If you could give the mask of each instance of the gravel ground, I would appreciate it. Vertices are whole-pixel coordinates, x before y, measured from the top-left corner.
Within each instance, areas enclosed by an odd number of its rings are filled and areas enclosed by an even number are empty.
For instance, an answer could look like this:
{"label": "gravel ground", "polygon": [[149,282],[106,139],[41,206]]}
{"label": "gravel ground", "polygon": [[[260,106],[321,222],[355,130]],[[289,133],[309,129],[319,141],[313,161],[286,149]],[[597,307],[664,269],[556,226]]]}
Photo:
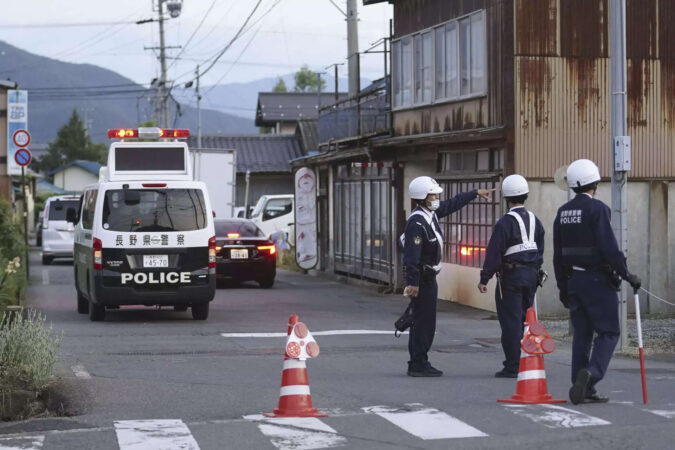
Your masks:
{"label": "gravel ground", "polygon": [[[644,354],[649,355],[666,353],[675,354],[675,318],[668,318],[664,319],[642,319],[643,342]],[[543,320],[542,323],[550,335],[556,339],[568,342],[572,342],[572,338],[569,332],[569,322],[566,320]],[[638,357],[638,341],[636,323],[635,319],[629,319],[627,324],[630,347],[624,352],[621,352],[622,355]]]}

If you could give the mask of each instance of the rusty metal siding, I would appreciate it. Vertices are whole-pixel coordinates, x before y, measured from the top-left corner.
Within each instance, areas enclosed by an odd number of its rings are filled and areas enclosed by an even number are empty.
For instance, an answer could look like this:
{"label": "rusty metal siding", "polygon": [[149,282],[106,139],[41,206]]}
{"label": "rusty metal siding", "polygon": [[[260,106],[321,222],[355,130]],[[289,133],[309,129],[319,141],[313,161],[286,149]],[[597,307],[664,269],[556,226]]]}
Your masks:
{"label": "rusty metal siding", "polygon": [[[515,171],[532,178],[551,178],[557,168],[583,156],[597,161],[604,177],[610,175],[610,99],[607,18],[607,0],[559,0],[560,13],[547,16],[556,18],[557,33],[560,37],[559,56],[549,55],[552,45],[534,45],[528,41],[542,33],[548,33],[549,39],[554,33],[542,29],[534,18],[543,19],[546,7],[554,4],[547,1],[537,5],[529,0],[516,0],[515,113]],[[675,178],[675,56],[675,0],[627,0],[628,55],[628,124],[633,146],[631,178]]]}
{"label": "rusty metal siding", "polygon": [[557,55],[558,51],[557,28],[558,13],[557,6],[558,0],[515,0],[516,16],[518,19],[518,25],[515,31],[517,46],[515,54],[525,56],[542,56]]}

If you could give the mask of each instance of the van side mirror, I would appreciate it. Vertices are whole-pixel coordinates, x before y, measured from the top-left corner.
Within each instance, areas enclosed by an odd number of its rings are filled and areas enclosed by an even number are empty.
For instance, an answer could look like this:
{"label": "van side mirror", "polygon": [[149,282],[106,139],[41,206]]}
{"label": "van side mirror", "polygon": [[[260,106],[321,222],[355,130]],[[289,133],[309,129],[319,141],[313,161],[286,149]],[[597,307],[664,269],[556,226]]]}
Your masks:
{"label": "van side mirror", "polygon": [[67,222],[72,223],[74,224],[78,222],[77,211],[75,208],[68,208],[66,212],[66,218]]}

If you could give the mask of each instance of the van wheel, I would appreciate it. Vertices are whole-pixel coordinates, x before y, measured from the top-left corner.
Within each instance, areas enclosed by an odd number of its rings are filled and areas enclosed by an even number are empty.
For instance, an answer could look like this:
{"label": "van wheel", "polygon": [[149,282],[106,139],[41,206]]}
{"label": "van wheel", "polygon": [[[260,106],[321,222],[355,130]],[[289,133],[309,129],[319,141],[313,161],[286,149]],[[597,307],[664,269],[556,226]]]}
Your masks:
{"label": "van wheel", "polygon": [[43,255],[42,258],[42,264],[45,265],[50,265],[53,259],[54,258],[49,256]]}
{"label": "van wheel", "polygon": [[104,305],[97,305],[92,302],[89,302],[89,315],[90,321],[104,321],[105,317],[105,313],[106,313]]}
{"label": "van wheel", "polygon": [[209,310],[209,302],[204,303],[194,304],[191,309],[193,320],[205,320],[208,318]]}
{"label": "van wheel", "polygon": [[260,287],[266,289],[272,288],[274,284],[275,278],[276,277],[267,277],[260,279],[258,282]]}
{"label": "van wheel", "polygon": [[175,304],[174,307],[174,311],[179,312],[183,312],[187,311],[188,307],[188,304],[186,303],[182,303],[178,304]]}
{"label": "van wheel", "polygon": [[81,314],[87,314],[89,311],[89,302],[78,290],[77,295],[77,312]]}

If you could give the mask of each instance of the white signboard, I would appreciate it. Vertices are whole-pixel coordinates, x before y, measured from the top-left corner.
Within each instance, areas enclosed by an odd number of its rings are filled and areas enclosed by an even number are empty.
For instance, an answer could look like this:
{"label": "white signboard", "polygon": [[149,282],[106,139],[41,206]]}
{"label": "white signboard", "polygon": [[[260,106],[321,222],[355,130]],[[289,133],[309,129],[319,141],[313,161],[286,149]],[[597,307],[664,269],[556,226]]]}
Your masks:
{"label": "white signboard", "polygon": [[306,270],[314,267],[317,263],[318,258],[317,235],[316,189],[316,174],[311,168],[303,167],[298,170],[295,174],[295,227],[296,259],[298,266]]}
{"label": "white signboard", "polygon": [[[8,175],[21,175],[21,167],[15,162],[15,152],[20,148],[15,141],[14,136],[17,131],[22,130],[27,130],[27,91],[23,90],[9,90],[7,93],[7,146],[8,152],[7,159]],[[20,144],[23,134],[19,133],[16,137]]]}

